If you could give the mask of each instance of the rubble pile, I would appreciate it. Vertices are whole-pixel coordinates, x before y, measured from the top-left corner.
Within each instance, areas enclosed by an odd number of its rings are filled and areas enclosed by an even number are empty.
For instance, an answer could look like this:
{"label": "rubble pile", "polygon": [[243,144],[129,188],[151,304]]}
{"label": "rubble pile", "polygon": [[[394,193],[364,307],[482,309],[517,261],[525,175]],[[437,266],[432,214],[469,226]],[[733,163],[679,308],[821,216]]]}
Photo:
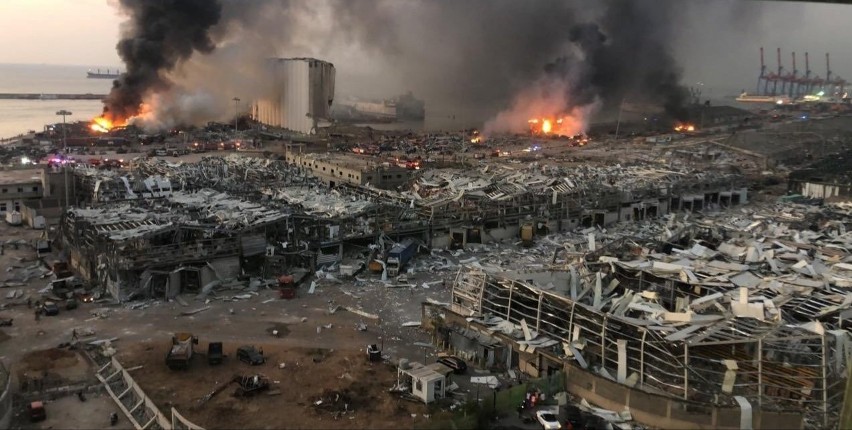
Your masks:
{"label": "rubble pile", "polygon": [[[736,395],[771,408],[802,407],[811,424],[836,421],[840,406],[836,395],[844,390],[849,342],[849,318],[852,314],[852,232],[846,232],[852,221],[852,212],[841,208],[826,210],[814,207],[785,204],[702,217],[689,223],[689,233],[670,243],[657,236],[628,238],[602,235],[604,246],[595,252],[580,252],[562,262],[516,272],[468,268],[460,271],[454,284],[450,309],[480,325],[484,334],[504,333],[514,339],[521,351],[545,350],[620,383],[654,393],[718,404],[736,405]],[[670,219],[667,228],[688,223]]]}
{"label": "rubble pile", "polygon": [[423,206],[437,206],[468,197],[480,198],[489,201],[509,201],[528,195],[538,195],[555,200],[558,195],[579,194],[591,198],[595,195],[611,193],[620,194],[626,199],[654,197],[692,188],[699,184],[703,187],[712,184],[733,184],[741,181],[738,175],[716,171],[709,172],[681,167],[663,169],[651,164],[624,166],[619,165],[599,167],[585,166],[569,169],[534,163],[527,167],[516,168],[506,165],[489,164],[477,170],[437,169],[424,172],[408,192],[402,192],[403,196]]}
{"label": "rubble pile", "polygon": [[208,196],[211,190],[219,191],[221,197],[227,194],[257,201],[264,201],[286,212],[300,212],[311,216],[334,217],[357,215],[374,206],[373,202],[362,195],[346,194],[346,189],[330,190],[316,178],[305,173],[297,167],[282,161],[233,155],[225,157],[205,157],[197,163],[173,163],[159,159],[136,159],[130,172],[93,169],[85,167],[79,168],[76,173],[92,188],[92,202],[102,202],[171,197],[178,196],[182,190],[184,196],[171,199],[189,203],[193,198],[185,196],[206,189]]}

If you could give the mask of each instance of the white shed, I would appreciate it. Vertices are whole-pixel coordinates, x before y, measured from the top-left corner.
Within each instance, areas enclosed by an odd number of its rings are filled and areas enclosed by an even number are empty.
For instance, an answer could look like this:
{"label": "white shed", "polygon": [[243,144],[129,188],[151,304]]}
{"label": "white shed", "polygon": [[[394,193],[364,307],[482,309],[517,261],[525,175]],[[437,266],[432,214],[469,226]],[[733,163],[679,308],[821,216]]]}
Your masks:
{"label": "white shed", "polygon": [[427,404],[441,398],[445,397],[446,393],[446,374],[452,370],[440,364],[434,365],[425,366],[419,363],[400,363],[398,370],[398,386],[405,386],[410,387],[410,394],[418,398]]}

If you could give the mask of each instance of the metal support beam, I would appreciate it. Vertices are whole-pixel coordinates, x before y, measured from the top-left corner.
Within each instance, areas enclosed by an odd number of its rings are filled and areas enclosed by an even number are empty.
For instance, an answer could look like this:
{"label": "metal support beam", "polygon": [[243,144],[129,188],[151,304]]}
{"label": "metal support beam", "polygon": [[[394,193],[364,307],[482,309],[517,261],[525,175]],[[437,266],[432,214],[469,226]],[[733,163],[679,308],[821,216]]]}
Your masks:
{"label": "metal support beam", "polygon": [[759,338],[757,346],[757,359],[758,363],[757,367],[758,371],[758,406],[762,408],[763,400],[764,389],[763,382],[763,340]]}
{"label": "metal support beam", "polygon": [[644,386],[645,380],[645,343],[648,331],[648,328],[642,328],[643,332],[641,340],[640,349],[640,384]]}
{"label": "metal support beam", "polygon": [[822,336],[822,351],[821,355],[822,377],[822,399],[823,403],[822,407],[823,411],[823,427],[828,429],[829,425],[828,402],[828,392],[827,388],[828,374],[828,338],[824,333]]}
{"label": "metal support beam", "polygon": [[684,342],[684,385],[683,383],[684,391],[684,399],[688,400],[688,379],[689,363],[689,359],[688,344]]}
{"label": "metal support beam", "polygon": [[514,289],[515,281],[513,280],[509,285],[509,292],[507,308],[506,315],[506,321],[511,321],[510,316],[512,305],[512,298]]}
{"label": "metal support beam", "polygon": [[602,324],[601,339],[601,363],[602,369],[606,367],[605,363],[606,349],[606,334],[607,320],[606,315],[602,315],[602,321],[601,326]]}
{"label": "metal support beam", "polygon": [[539,291],[538,294],[538,302],[536,318],[536,332],[540,332],[541,317],[541,313],[542,303],[544,295],[543,292]]}

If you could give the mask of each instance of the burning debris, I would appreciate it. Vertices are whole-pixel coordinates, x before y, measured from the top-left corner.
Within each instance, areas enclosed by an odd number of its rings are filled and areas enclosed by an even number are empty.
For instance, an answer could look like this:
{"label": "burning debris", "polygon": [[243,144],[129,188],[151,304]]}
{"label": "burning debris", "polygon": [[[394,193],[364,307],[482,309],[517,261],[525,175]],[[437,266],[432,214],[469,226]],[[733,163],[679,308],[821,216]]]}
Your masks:
{"label": "burning debris", "polygon": [[571,121],[571,117],[565,118],[559,117],[557,118],[535,118],[528,120],[530,132],[533,136],[553,136],[558,137],[562,136],[566,137],[580,135],[578,132],[577,125]]}
{"label": "burning debris", "polygon": [[100,132],[106,132],[117,126],[124,125],[148,111],[144,102],[154,94],[167,90],[172,85],[165,74],[181,62],[190,58],[195,52],[210,53],[215,47],[209,33],[210,28],[219,22],[221,13],[221,4],[215,0],[119,0],[119,7],[130,19],[122,25],[123,35],[116,48],[128,69],[115,82],[104,103],[103,115],[92,120],[91,129]]}
{"label": "burning debris", "polygon": [[697,129],[696,128],[693,124],[687,123],[679,123],[674,126],[674,131],[681,132],[693,132]]}
{"label": "burning debris", "polygon": [[[486,125],[486,130],[492,132],[520,132],[519,116],[536,118],[528,121],[534,134],[554,134],[575,135],[586,131],[590,116],[600,111],[611,114],[628,97],[644,100],[650,100],[662,105],[671,117],[684,118],[683,107],[688,98],[688,91],[679,84],[680,72],[671,54],[669,38],[670,29],[667,2],[650,5],[642,1],[623,1],[614,0],[605,2],[604,13],[595,22],[577,23],[567,33],[567,40],[576,48],[544,66],[543,74],[538,79],[518,92],[510,108],[502,112]],[[540,117],[543,112],[568,112],[562,118],[550,116]]]}

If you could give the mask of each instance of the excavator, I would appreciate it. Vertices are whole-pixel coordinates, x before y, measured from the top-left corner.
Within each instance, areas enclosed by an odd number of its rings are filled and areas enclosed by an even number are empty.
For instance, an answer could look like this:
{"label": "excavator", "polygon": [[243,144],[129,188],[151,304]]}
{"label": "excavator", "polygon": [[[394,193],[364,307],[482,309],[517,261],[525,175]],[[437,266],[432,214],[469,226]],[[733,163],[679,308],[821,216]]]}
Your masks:
{"label": "excavator", "polygon": [[270,382],[268,378],[263,375],[257,374],[252,376],[236,375],[230,379],[225,381],[209,393],[200,399],[200,404],[204,404],[233,383],[237,383],[237,388],[233,394],[236,397],[250,397],[270,389]]}

